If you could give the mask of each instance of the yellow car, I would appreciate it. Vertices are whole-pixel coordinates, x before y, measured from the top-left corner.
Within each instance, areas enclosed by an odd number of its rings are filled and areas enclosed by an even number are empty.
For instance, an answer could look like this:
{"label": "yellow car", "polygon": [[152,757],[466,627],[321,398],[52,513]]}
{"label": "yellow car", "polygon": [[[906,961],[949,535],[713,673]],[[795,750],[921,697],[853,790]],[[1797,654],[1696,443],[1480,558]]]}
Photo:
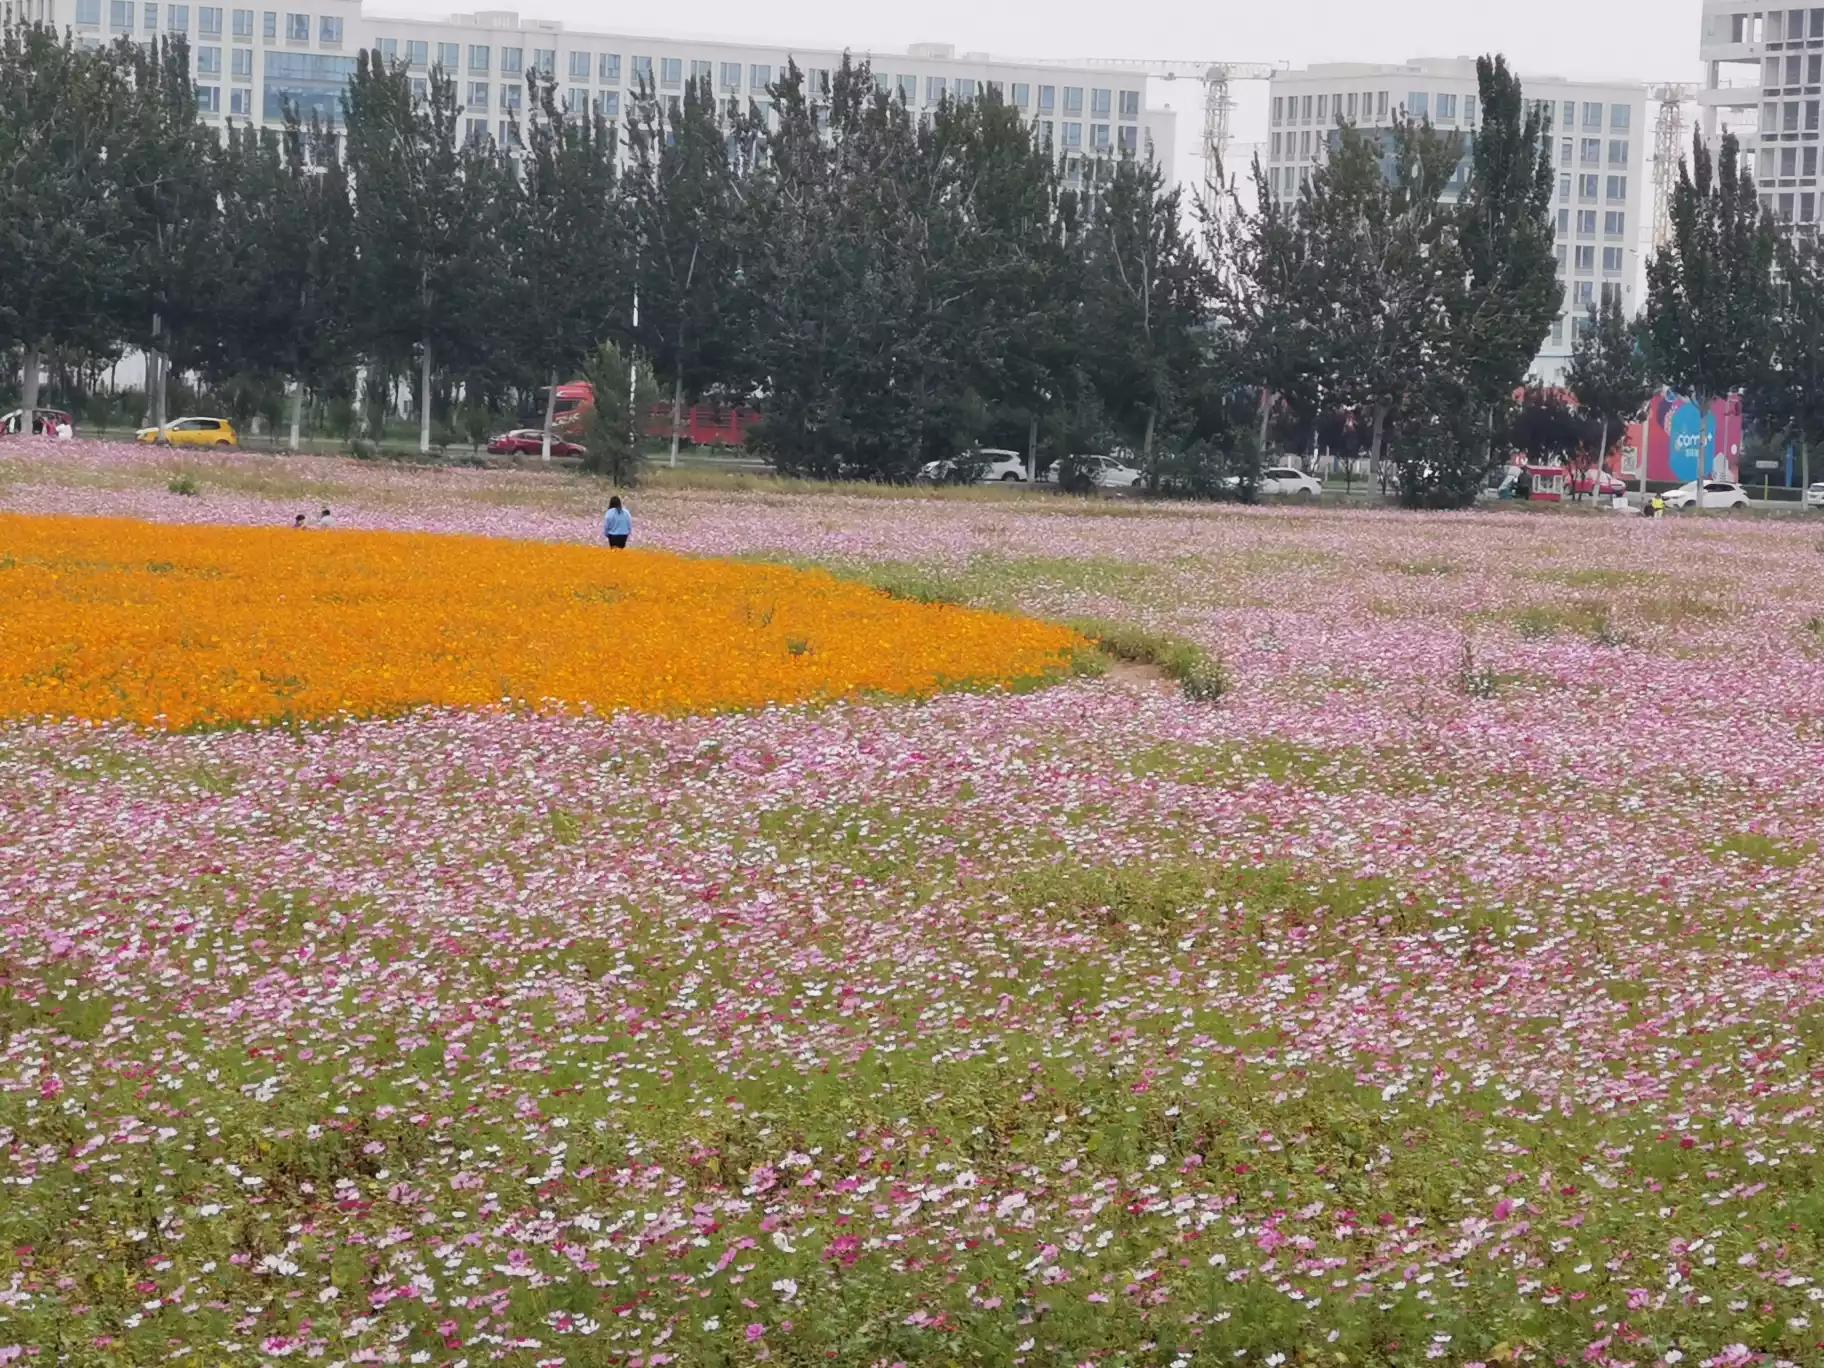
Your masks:
{"label": "yellow car", "polygon": [[[228,420],[208,417],[185,417],[168,421],[164,443],[174,447],[197,447],[230,448],[238,445],[238,436],[234,427]],[[159,430],[155,427],[139,429],[135,438],[141,444],[154,444],[160,442]]]}

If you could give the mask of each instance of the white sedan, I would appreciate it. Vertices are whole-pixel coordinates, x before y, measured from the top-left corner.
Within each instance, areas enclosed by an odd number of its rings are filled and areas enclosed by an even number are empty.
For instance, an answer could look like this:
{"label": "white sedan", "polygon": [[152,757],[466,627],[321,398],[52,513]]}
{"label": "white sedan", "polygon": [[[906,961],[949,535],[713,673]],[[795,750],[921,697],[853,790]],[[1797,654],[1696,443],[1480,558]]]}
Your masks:
{"label": "white sedan", "polygon": [[976,449],[951,460],[932,461],[921,468],[918,479],[932,483],[952,483],[960,479],[964,472],[980,469],[976,479],[978,483],[1023,482],[1027,479],[1025,458],[1018,452],[1002,449]]}
{"label": "white sedan", "polygon": [[1258,493],[1263,497],[1295,498],[1305,500],[1321,497],[1323,490],[1323,483],[1314,477],[1291,467],[1282,466],[1262,470]]}
{"label": "white sedan", "polygon": [[1824,509],[1824,482],[1818,482],[1810,484],[1804,494],[1803,502],[1806,507]]}
{"label": "white sedan", "polygon": [[1100,488],[1132,490],[1144,482],[1145,477],[1142,471],[1113,456],[1098,454],[1072,456],[1053,464],[1040,476],[1044,482],[1057,482],[1067,462],[1087,475],[1092,483]]}
{"label": "white sedan", "polygon": [[[1701,510],[1730,510],[1749,507],[1751,502],[1745,489],[1739,484],[1721,481],[1706,481],[1702,483]],[[1671,491],[1663,496],[1667,508],[1675,510],[1688,510],[1696,506],[1698,500],[1697,485],[1694,481]]]}

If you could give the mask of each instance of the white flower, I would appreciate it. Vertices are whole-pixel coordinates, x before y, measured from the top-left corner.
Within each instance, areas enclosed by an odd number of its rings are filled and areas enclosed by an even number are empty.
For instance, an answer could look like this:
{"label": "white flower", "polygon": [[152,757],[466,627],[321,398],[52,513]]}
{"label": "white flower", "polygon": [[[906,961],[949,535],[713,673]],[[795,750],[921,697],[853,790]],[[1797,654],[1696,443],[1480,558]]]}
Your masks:
{"label": "white flower", "polygon": [[790,1278],[784,1278],[773,1281],[772,1290],[779,1295],[782,1301],[791,1302],[798,1293],[799,1287],[795,1280]]}
{"label": "white flower", "polygon": [[771,1236],[771,1241],[775,1248],[785,1253],[795,1253],[795,1247],[783,1230],[775,1230]]}

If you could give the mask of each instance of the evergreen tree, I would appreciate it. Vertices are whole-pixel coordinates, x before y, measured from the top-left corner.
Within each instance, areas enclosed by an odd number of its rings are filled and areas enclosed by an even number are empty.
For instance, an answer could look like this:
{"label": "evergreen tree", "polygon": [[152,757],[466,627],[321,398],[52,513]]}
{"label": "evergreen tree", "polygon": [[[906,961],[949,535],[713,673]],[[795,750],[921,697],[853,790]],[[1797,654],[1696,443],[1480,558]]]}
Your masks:
{"label": "evergreen tree", "polygon": [[1774,343],[1773,324],[1777,315],[1773,273],[1776,244],[1773,227],[1760,202],[1751,173],[1741,164],[1737,139],[1725,133],[1715,163],[1701,136],[1695,137],[1691,162],[1681,164],[1671,203],[1671,240],[1650,260],[1645,334],[1652,368],[1659,379],[1691,397],[1706,416],[1714,399],[1767,382]]}
{"label": "evergreen tree", "polygon": [[723,316],[742,268],[738,224],[746,210],[743,180],[752,158],[753,132],[742,117],[733,118],[726,126],[707,79],[689,83],[681,99],[660,99],[643,90],[628,121],[629,155],[623,198],[632,240],[634,280],[638,291],[638,323],[631,331],[636,346],[648,355],[670,391],[673,414],[672,441],[674,463],[683,402],[734,374],[742,347]]}
{"label": "evergreen tree", "polygon": [[1812,233],[1783,236],[1779,244],[1778,303],[1773,319],[1773,363],[1763,380],[1753,387],[1754,411],[1773,428],[1798,445],[1800,498],[1811,483],[1811,448],[1824,439],[1824,241]]}
{"label": "evergreen tree", "polygon": [[517,346],[521,360],[541,378],[545,392],[542,458],[549,460],[555,398],[560,372],[579,366],[608,331],[607,322],[622,282],[622,227],[615,198],[615,138],[599,113],[560,110],[552,81],[528,78],[532,107],[517,192],[513,230],[514,318],[522,325]]}
{"label": "evergreen tree", "polygon": [[[1575,399],[1578,412],[1598,429],[1595,456],[1598,467],[1607,459],[1611,435],[1638,417],[1653,391],[1636,333],[1625,317],[1618,293],[1607,293],[1599,306],[1591,305],[1585,325],[1576,330],[1571,361],[1566,370],[1565,383]],[[1646,477],[1643,453],[1639,480],[1644,494]]]}
{"label": "evergreen tree", "polygon": [[44,359],[52,348],[93,346],[97,320],[110,317],[127,282],[125,268],[133,259],[133,220],[122,199],[135,186],[122,180],[119,152],[129,93],[111,54],[80,49],[69,34],[59,35],[48,26],[0,26],[0,353],[16,348],[22,353],[24,430],[30,431]]}

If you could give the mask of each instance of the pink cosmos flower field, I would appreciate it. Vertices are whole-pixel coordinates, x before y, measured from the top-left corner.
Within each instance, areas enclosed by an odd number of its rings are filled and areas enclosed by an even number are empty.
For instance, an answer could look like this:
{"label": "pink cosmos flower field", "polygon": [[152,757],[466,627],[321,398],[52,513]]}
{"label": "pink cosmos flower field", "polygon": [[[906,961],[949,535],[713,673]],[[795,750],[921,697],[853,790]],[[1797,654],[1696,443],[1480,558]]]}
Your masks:
{"label": "pink cosmos flower field", "polygon": [[[1171,633],[1220,658],[1233,687],[1213,704],[1127,671],[1044,690],[670,720],[447,712],[318,728],[157,734],[49,721],[0,729],[0,1364],[1027,1365],[1809,1365],[1824,1362],[1824,520],[1265,510],[675,487],[660,482],[632,498],[636,546],[816,562],[910,591]],[[243,455],[189,459],[93,443],[0,445],[0,510],[281,525],[327,504],[339,525],[592,540],[607,491],[578,477]]]}

